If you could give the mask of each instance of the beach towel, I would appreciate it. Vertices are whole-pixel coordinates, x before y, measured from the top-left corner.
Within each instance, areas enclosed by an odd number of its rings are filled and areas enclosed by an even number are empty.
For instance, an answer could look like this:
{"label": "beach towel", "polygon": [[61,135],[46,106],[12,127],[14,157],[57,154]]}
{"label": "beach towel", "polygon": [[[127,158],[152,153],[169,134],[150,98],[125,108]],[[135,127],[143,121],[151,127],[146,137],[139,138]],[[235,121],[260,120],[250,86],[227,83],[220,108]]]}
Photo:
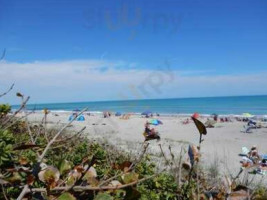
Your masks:
{"label": "beach towel", "polygon": [[242,147],[242,153],[247,155],[250,151],[247,147]]}

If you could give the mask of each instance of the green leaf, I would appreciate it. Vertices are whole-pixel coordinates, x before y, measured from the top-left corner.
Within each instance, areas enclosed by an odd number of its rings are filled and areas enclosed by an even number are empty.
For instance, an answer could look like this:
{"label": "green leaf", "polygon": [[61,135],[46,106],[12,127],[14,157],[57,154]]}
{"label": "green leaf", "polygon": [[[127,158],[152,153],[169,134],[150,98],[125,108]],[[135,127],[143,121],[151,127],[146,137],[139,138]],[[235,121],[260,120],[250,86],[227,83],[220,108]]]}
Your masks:
{"label": "green leaf", "polygon": [[141,196],[140,192],[135,189],[135,188],[130,187],[126,189],[126,195],[124,199],[131,200],[135,200],[140,198]]}
{"label": "green leaf", "polygon": [[127,173],[124,175],[122,177],[123,182],[127,184],[138,180],[139,175],[138,174],[134,172],[129,172],[131,173]]}
{"label": "green leaf", "polygon": [[60,174],[63,174],[71,170],[71,163],[69,161],[65,160],[63,160],[60,164],[59,168]]}
{"label": "green leaf", "polygon": [[207,131],[205,125],[200,121],[193,117],[192,118],[192,119],[194,122],[200,134],[202,134],[206,135],[207,133]]}
{"label": "green leaf", "polygon": [[67,192],[66,192],[62,194],[58,197],[58,200],[76,200],[76,198],[71,194]]}
{"label": "green leaf", "polygon": [[113,200],[114,198],[108,194],[106,193],[98,193],[96,197],[95,196],[94,200]]}
{"label": "green leaf", "polygon": [[57,168],[56,170],[56,168],[52,166],[48,166],[45,170],[40,171],[38,174],[39,179],[43,182],[49,183],[56,182],[59,180],[60,174],[58,170]]}

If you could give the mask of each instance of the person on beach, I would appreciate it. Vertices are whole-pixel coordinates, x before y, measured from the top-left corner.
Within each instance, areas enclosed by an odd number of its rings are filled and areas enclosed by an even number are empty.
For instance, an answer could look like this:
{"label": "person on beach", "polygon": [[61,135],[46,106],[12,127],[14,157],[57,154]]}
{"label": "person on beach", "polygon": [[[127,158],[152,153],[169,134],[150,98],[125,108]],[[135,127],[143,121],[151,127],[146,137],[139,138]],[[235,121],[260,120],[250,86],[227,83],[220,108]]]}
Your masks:
{"label": "person on beach", "polygon": [[149,136],[155,135],[156,133],[154,128],[150,128],[149,124],[147,121],[145,124],[145,133]]}
{"label": "person on beach", "polygon": [[255,145],[253,146],[252,147],[248,154],[248,157],[255,163],[260,157],[258,153],[257,147]]}
{"label": "person on beach", "polygon": [[143,136],[144,134],[145,140],[145,141],[157,139],[158,142],[160,139],[160,137],[158,133],[154,128],[150,128],[149,124],[147,121],[145,124],[145,130]]}

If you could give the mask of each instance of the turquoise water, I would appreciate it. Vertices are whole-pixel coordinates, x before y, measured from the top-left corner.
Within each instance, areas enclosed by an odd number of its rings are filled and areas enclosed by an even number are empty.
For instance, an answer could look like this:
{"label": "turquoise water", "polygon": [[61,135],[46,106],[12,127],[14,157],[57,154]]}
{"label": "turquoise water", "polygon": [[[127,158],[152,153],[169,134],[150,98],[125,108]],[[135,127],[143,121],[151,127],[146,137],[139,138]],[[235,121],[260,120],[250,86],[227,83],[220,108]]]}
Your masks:
{"label": "turquoise water", "polygon": [[[126,112],[130,112],[139,113],[144,111],[149,110],[153,112],[171,114],[184,114],[198,112],[204,114],[210,114],[214,113],[223,114],[241,114],[245,112],[248,112],[255,115],[267,115],[267,95],[262,96],[247,96],[225,97],[190,98],[164,99],[142,100],[112,101],[92,102],[65,103],[45,104],[28,105],[27,108],[28,109],[42,110],[44,108],[51,110],[66,110],[68,111],[76,109],[82,109],[86,107],[91,111],[102,111],[107,110],[117,112],[115,111]],[[19,107],[17,106],[13,106],[13,110]]]}

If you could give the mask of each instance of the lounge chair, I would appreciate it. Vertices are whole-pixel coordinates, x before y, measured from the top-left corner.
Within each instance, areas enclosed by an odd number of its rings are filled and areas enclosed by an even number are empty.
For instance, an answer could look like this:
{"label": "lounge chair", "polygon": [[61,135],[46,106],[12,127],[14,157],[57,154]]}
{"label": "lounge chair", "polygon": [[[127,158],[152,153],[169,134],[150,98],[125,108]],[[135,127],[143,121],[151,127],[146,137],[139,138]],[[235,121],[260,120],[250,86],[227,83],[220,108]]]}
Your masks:
{"label": "lounge chair", "polygon": [[158,133],[150,135],[148,135],[145,131],[143,134],[145,138],[145,141],[154,140],[155,140],[155,139],[159,141],[160,139],[160,137]]}

